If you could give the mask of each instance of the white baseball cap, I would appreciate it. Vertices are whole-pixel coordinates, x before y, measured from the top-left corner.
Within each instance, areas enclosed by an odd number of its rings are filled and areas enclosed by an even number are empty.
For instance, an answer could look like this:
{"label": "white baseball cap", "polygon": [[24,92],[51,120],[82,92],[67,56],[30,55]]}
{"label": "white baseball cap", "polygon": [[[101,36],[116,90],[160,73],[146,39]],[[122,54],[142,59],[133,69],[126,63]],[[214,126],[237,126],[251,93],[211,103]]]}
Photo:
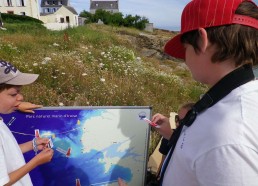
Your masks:
{"label": "white baseball cap", "polygon": [[13,85],[27,85],[32,83],[37,79],[39,75],[38,74],[34,74],[24,73],[20,72],[18,69],[8,62],[1,60],[0,61],[0,84],[4,84],[2,83]]}

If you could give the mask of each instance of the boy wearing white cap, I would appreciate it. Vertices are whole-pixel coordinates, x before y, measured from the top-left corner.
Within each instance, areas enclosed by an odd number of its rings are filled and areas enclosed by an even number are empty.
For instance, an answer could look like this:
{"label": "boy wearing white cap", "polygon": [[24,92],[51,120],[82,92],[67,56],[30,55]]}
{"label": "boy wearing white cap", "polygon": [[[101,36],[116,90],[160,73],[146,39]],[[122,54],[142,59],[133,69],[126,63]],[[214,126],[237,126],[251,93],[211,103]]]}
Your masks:
{"label": "boy wearing white cap", "polygon": [[[195,80],[210,86],[209,90],[193,107],[180,122],[179,126],[174,132],[169,141],[171,147],[161,171],[161,181],[160,185],[167,186],[241,186],[243,185],[254,186],[258,185],[258,120],[257,116],[258,110],[258,82],[253,76],[252,65],[258,65],[258,9],[256,4],[250,0],[193,0],[184,7],[181,19],[181,32],[167,43],[165,47],[165,52],[174,57],[184,59],[186,64],[189,68]],[[166,128],[165,123],[158,129],[162,134]],[[119,179],[120,186],[126,184]]]}
{"label": "boy wearing white cap", "polygon": [[[47,138],[37,138],[37,140],[30,141],[19,145],[10,131],[1,118],[0,120],[0,181],[0,185],[27,186],[31,186],[32,184],[30,177],[28,173],[37,166],[45,163],[51,161],[53,154],[53,150],[46,147],[48,140]],[[23,85],[31,84],[37,79],[38,75],[36,74],[28,74],[20,72],[19,70],[9,63],[5,61],[0,60],[0,114],[8,114],[18,109],[19,105],[22,103],[23,97],[20,92]],[[36,150],[43,150],[33,158],[26,164],[22,153],[28,152],[33,149]]]}

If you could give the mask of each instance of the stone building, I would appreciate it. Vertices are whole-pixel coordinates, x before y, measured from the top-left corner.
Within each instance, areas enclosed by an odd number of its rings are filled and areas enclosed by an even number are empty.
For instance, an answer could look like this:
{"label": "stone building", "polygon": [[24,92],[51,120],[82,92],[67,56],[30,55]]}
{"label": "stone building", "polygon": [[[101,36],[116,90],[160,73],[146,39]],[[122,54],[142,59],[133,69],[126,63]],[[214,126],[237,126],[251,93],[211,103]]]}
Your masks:
{"label": "stone building", "polygon": [[90,0],[90,13],[94,14],[96,11],[96,10],[100,9],[111,12],[112,13],[118,13],[119,11],[119,3],[118,1],[120,0]]}

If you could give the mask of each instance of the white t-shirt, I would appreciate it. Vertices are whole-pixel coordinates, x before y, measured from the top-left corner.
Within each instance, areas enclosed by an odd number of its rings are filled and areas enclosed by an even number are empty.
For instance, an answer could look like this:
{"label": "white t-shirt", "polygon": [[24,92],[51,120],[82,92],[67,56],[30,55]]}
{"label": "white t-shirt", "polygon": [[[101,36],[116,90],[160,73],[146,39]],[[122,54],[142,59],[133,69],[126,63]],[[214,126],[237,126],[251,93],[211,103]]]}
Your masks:
{"label": "white t-shirt", "polygon": [[181,134],[171,159],[165,173],[162,186],[258,186],[258,80],[243,85],[237,88],[213,106],[197,116],[196,120],[189,128],[184,127]]}
{"label": "white t-shirt", "polygon": [[[11,132],[8,127],[4,124],[3,120],[0,120],[0,186],[4,185],[9,182],[9,178],[8,173],[12,172],[23,166],[25,162],[23,155],[19,146],[16,140]],[[16,182],[13,186],[32,186],[32,183],[29,174],[26,174],[26,175]]]}

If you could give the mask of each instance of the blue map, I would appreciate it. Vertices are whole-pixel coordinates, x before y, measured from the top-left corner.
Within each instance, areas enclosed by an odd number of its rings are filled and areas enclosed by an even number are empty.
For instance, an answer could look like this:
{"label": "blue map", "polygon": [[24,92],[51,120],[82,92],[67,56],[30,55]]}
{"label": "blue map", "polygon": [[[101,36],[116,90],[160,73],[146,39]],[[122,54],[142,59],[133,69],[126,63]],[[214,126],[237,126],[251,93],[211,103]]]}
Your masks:
{"label": "blue map", "polygon": [[[90,108],[85,107],[81,108],[61,107],[56,108],[46,107],[47,108],[35,110],[35,114],[26,114],[18,112],[3,116],[4,121],[13,133],[19,144],[31,140],[37,135],[48,138],[53,142],[54,155],[51,162],[40,166],[29,173],[35,186],[72,186],[117,185],[117,180],[119,177],[125,180],[129,185],[136,186],[144,185],[145,180],[148,145],[149,133],[149,126],[139,118],[139,115],[146,114],[146,118],[150,116],[150,108],[133,109],[117,108]],[[24,154],[27,162],[35,156],[35,151]]]}

